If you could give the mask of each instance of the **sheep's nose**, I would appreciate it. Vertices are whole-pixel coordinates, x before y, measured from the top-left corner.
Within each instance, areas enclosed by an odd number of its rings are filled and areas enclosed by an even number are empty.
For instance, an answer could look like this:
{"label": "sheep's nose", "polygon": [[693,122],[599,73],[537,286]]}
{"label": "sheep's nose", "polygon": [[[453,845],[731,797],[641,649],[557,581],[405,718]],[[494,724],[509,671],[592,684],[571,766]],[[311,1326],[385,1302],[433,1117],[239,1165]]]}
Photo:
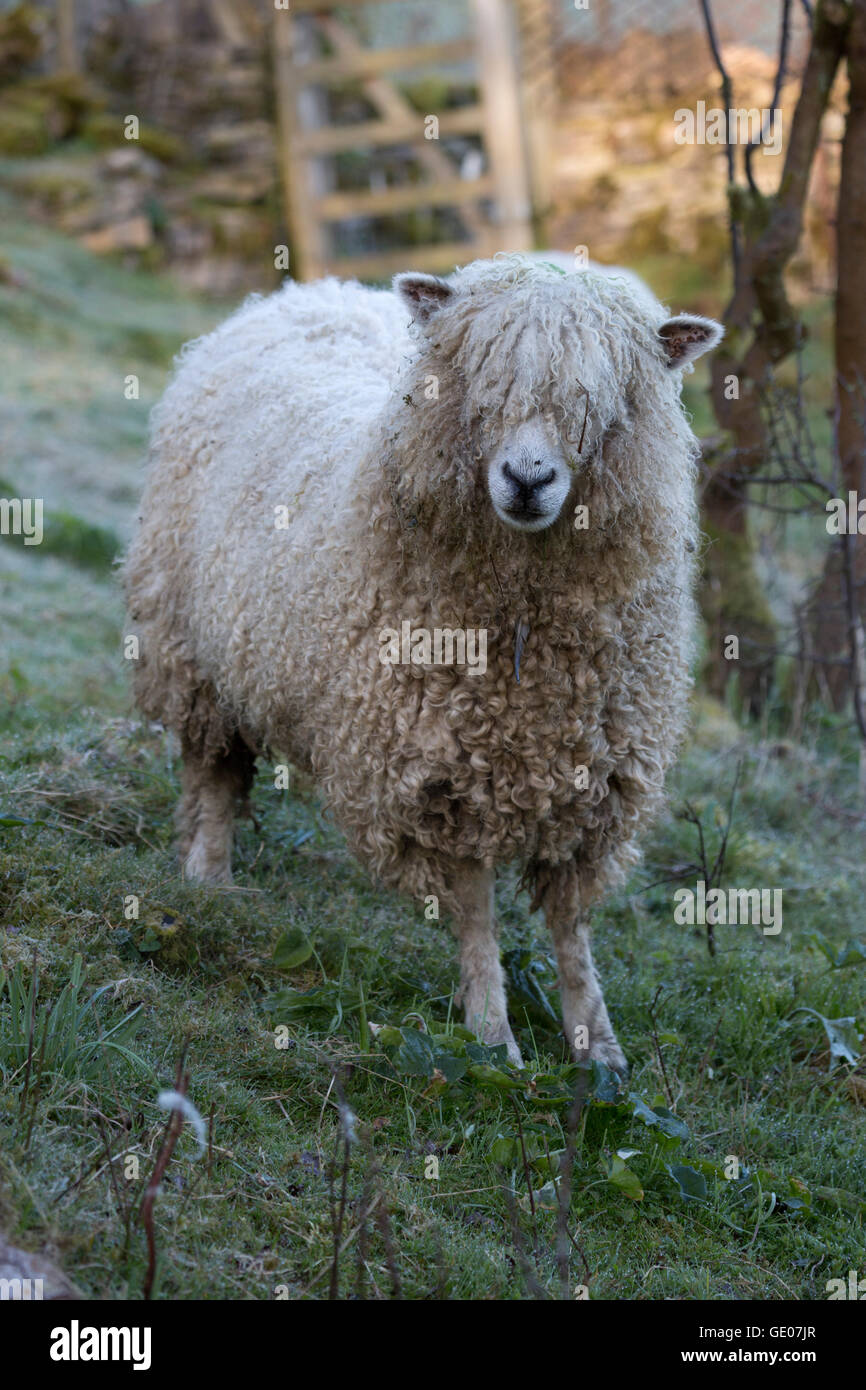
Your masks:
{"label": "sheep's nose", "polygon": [[503,466],[503,473],[515,489],[521,501],[529,501],[536,492],[553,482],[556,475],[554,469],[550,469],[543,477],[530,481],[513,470],[509,462],[505,462]]}

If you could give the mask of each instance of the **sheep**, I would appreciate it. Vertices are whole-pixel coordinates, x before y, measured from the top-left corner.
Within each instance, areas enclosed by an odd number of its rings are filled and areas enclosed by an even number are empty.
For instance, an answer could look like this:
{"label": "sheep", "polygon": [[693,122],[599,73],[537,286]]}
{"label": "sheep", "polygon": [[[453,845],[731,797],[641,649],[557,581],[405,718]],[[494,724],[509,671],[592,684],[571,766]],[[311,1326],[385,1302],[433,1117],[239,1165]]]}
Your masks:
{"label": "sheep", "polygon": [[[626,1067],[592,962],[588,908],[638,860],[638,835],[661,806],[664,776],[684,733],[689,689],[696,542],[695,443],[680,401],[682,369],[721,339],[720,325],[696,315],[667,316],[659,302],[593,267],[566,276],[550,265],[514,254],[471,263],[447,280],[415,271],[397,275],[391,292],[329,279],[250,299],[215,332],[188,345],[152,421],[152,456],[138,529],[124,565],[131,629],[139,638],[134,684],[140,709],[178,734],[181,748],[180,851],[185,874],[196,881],[230,882],[233,814],[245,804],[258,755],[278,753],[314,776],[352,852],[378,881],[448,914],[459,945],[461,1000],[469,1027],[523,1065],[509,1022],[493,906],[494,870],[513,863],[545,915],[557,958],[564,1031],[575,1057]],[[436,660],[435,633],[451,635],[450,659]]]}

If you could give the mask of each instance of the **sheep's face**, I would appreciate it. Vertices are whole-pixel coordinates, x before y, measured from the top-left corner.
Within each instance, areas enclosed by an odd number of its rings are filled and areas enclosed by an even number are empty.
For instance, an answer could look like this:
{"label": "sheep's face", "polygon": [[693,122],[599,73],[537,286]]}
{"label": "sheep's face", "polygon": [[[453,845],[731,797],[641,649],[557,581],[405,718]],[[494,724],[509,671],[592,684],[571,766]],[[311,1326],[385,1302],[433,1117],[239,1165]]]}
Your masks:
{"label": "sheep's face", "polygon": [[677,371],[717,343],[723,330],[717,324],[694,315],[665,319],[665,311],[646,289],[592,268],[570,275],[514,256],[499,261],[473,263],[448,281],[424,274],[397,275],[394,286],[421,331],[423,373],[437,375],[445,365],[448,383],[435,428],[447,430],[452,421],[460,427],[462,451],[482,470],[494,515],[508,527],[525,532],[542,531],[555,523],[585,469],[603,467],[617,452],[606,444],[638,426],[640,414],[679,416]]}
{"label": "sheep's face", "polygon": [[570,489],[571,477],[566,458],[556,433],[539,417],[524,423],[508,431],[487,462],[487,486],[495,514],[507,525],[521,531],[540,531],[551,525],[557,518]]}

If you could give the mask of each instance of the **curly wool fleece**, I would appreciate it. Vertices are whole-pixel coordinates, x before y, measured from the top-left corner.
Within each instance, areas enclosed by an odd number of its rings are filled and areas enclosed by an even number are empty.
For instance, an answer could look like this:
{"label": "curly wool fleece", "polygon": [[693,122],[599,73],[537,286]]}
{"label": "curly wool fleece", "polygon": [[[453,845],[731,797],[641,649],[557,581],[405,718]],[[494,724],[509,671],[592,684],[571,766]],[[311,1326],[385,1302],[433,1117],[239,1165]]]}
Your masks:
{"label": "curly wool fleece", "polygon": [[[664,351],[664,308],[629,282],[589,268],[567,276],[551,264],[510,256],[471,264],[439,287],[448,296],[408,322],[411,283],[392,293],[330,279],[251,299],[214,333],[187,346],[153,421],[152,460],[140,528],[126,565],[127,594],[140,645],[135,688],[142,709],[180,733],[186,754],[204,765],[232,748],[273,749],[314,773],[355,855],[380,879],[417,896],[451,893],[455,862],[519,863],[535,878],[568,861],[584,903],[637,859],[636,836],[660,803],[664,775],[683,733],[689,678],[693,567],[696,544],[695,443],[679,401],[680,375]],[[573,476],[570,495],[553,526],[531,534],[508,528],[492,512],[484,464],[511,428],[535,417],[556,431]],[[380,633],[408,621],[414,629],[486,630],[487,670],[382,663]],[[515,627],[525,635],[518,682],[515,675]]]}

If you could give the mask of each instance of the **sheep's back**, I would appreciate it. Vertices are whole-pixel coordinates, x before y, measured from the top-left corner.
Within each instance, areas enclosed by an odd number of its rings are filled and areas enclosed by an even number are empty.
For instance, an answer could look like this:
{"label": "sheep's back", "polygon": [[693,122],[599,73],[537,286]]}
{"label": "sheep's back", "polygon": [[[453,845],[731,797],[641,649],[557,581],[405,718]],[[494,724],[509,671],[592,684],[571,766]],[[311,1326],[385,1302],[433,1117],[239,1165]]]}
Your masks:
{"label": "sheep's back", "polygon": [[329,279],[309,286],[290,284],[268,298],[254,297],[214,332],[185,347],[174,377],[153,416],[150,470],[142,505],[141,526],[126,564],[126,591],[153,664],[161,662],[163,684],[176,680],[180,666],[210,680],[227,703],[244,706],[255,669],[259,696],[269,680],[278,685],[292,638],[293,597],[305,590],[307,571],[345,530],[344,520],[356,505],[353,482],[396,369],[409,345],[406,314],[392,294]]}

